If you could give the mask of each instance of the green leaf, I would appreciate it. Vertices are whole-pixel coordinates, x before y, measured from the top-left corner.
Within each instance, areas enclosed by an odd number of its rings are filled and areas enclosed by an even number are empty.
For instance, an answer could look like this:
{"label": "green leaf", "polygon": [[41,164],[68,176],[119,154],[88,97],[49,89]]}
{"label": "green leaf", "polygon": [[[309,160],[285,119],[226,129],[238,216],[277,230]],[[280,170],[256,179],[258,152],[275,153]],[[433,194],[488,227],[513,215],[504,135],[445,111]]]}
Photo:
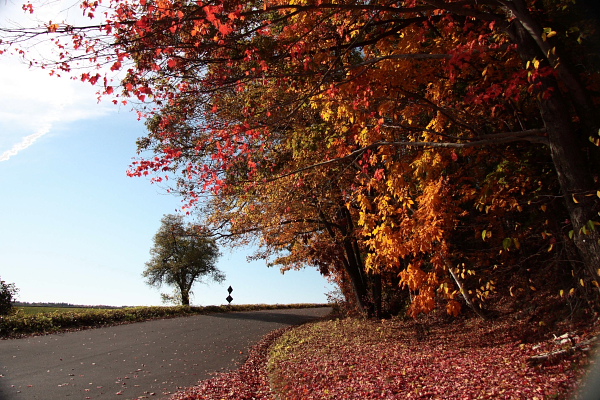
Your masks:
{"label": "green leaf", "polygon": [[588,226],[591,231],[595,231],[596,229],[595,225],[596,225],[594,221],[590,220],[587,223],[587,228]]}

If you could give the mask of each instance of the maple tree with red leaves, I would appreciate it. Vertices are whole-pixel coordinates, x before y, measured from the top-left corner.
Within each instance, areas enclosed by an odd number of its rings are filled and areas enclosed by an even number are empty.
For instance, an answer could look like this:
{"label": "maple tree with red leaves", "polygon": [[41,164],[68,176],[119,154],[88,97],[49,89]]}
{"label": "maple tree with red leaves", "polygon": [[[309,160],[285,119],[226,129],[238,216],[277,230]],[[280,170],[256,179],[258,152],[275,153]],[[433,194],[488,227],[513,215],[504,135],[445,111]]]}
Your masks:
{"label": "maple tree with red leaves", "polygon": [[[597,18],[580,4],[518,0],[420,0],[365,2],[208,1],[148,0],[129,2],[113,0],[105,11],[100,2],[82,2],[83,14],[106,13],[102,24],[87,27],[54,22],[40,28],[1,29],[6,52],[25,53],[21,45],[47,34],[61,50],[58,62],[36,61],[58,74],[72,73],[83,65],[90,70],[76,77],[102,87],[101,92],[117,101],[137,100],[150,132],[138,142],[140,151],[151,151],[153,156],[135,161],[129,173],[133,176],[153,175],[156,182],[169,178],[174,190],[186,198],[188,207],[208,210],[207,221],[223,236],[246,242],[257,238],[262,250],[256,255],[288,269],[312,264],[336,280],[357,309],[372,315],[397,312],[408,301],[413,316],[442,305],[455,316],[464,304],[482,316],[481,304],[497,295],[524,299],[543,285],[564,295],[597,300],[600,237],[598,233],[600,143],[598,105]],[[92,67],[103,67],[127,73],[118,86]],[[551,282],[535,281],[534,266],[543,266]],[[29,2],[23,9],[30,13],[34,8]]]}

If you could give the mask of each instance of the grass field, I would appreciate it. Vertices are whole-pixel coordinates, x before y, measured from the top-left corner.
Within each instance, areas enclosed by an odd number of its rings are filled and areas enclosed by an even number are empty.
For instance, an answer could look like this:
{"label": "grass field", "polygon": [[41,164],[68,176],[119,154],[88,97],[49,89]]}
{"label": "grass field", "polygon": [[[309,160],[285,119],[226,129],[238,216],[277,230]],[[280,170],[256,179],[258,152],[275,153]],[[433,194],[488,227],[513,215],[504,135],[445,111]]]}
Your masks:
{"label": "grass field", "polygon": [[26,315],[31,315],[47,313],[62,312],[83,312],[93,310],[104,310],[107,308],[83,307],[60,307],[38,306],[17,306],[15,310],[22,311]]}

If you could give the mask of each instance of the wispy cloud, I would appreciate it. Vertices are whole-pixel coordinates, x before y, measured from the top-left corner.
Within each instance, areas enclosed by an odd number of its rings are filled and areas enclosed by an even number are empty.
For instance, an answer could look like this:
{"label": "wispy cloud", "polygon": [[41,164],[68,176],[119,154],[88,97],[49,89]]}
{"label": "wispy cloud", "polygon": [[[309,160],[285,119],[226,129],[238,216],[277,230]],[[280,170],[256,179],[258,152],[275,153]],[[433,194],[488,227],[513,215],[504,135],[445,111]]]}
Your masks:
{"label": "wispy cloud", "polygon": [[30,135],[23,138],[20,142],[16,144],[10,149],[6,151],[0,155],[0,162],[7,161],[11,158],[32,145],[40,138],[49,132],[50,132],[52,125],[49,123],[43,127],[33,134]]}
{"label": "wispy cloud", "polygon": [[[50,77],[46,70],[28,68],[28,65],[8,56],[4,55],[0,59],[0,162],[8,160],[34,144],[45,135],[51,135],[66,124],[105,116],[118,110],[107,102],[97,104],[96,87],[64,77],[60,78]],[[23,12],[19,4],[10,2],[0,15],[0,26],[35,26],[40,20],[47,21],[51,19],[55,21],[76,18],[80,11],[78,7],[70,7],[70,2],[59,0],[47,4],[31,16]],[[46,53],[52,54],[55,49],[50,43],[41,41],[33,50],[43,58]]]}
{"label": "wispy cloud", "polygon": [[118,109],[107,102],[98,104],[95,93],[98,88],[65,78],[50,77],[46,71],[30,69],[14,60],[0,60],[0,162],[7,161],[29,147],[45,135],[51,134],[53,130],[69,123],[102,117]]}

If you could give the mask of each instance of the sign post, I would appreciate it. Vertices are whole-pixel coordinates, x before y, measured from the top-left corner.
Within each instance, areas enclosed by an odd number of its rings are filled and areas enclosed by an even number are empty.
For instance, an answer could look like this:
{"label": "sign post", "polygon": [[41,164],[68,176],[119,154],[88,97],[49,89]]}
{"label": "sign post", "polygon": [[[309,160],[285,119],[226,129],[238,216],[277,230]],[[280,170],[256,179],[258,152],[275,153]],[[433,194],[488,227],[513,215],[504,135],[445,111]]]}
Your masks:
{"label": "sign post", "polygon": [[233,299],[231,295],[231,294],[233,290],[231,286],[229,286],[227,290],[229,294],[226,299],[228,301],[229,305],[230,305],[230,304]]}

